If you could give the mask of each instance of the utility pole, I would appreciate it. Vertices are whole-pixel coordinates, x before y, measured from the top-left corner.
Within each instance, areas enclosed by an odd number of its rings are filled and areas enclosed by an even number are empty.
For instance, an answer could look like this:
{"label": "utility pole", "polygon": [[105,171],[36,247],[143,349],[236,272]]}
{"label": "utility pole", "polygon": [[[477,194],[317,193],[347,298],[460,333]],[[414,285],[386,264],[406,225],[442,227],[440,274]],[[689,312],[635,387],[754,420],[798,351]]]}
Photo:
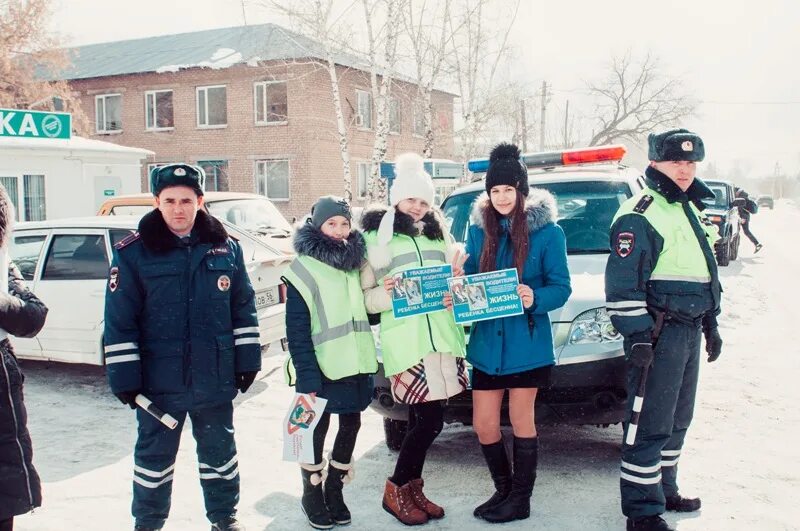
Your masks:
{"label": "utility pole", "polygon": [[564,125],[564,142],[563,146],[565,149],[570,147],[569,142],[569,134],[568,130],[569,116],[569,100],[566,100],[565,120]]}
{"label": "utility pole", "polygon": [[527,127],[525,109],[524,98],[519,100],[521,123],[521,134],[522,152],[525,153],[527,152]]}
{"label": "utility pole", "polygon": [[539,147],[540,151],[545,151],[545,132],[546,118],[547,96],[547,83],[545,79],[542,84],[541,97],[541,109],[540,128],[540,132]]}

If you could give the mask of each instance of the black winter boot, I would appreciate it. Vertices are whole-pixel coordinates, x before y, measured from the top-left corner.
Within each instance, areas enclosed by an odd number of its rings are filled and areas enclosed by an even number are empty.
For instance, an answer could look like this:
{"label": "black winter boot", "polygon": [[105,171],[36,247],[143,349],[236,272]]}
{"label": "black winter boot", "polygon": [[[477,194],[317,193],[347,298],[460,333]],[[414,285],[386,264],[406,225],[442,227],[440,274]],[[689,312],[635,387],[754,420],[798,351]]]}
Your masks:
{"label": "black winter boot", "polygon": [[327,476],[326,463],[324,459],[320,464],[301,464],[301,472],[303,483],[303,494],[301,500],[301,507],[308,520],[309,525],[316,529],[331,529],[334,524],[325,503],[322,485]]}
{"label": "black winter boot", "polygon": [[506,499],[511,490],[512,482],[511,468],[505,448],[502,439],[495,443],[487,445],[481,444],[481,448],[492,478],[496,491],[488,500],[474,509],[473,515],[478,518],[482,518],[485,511],[494,507],[498,504]]}
{"label": "black winter boot", "polygon": [[342,490],[344,485],[348,483],[354,478],[355,472],[351,459],[349,463],[341,463],[336,461],[331,458],[327,476],[324,486],[324,493],[325,503],[332,519],[337,525],[345,525],[351,523],[351,514],[348,508],[344,502]]}
{"label": "black winter boot", "polygon": [[627,518],[626,531],[675,531],[660,515],[654,515],[635,519],[631,518]]}
{"label": "black winter boot", "polygon": [[231,515],[220,520],[212,525],[211,531],[245,531],[244,526],[240,523],[238,521],[235,515]]}
{"label": "black winter boot", "polygon": [[511,489],[506,499],[489,509],[483,511],[483,519],[489,522],[496,523],[508,522],[514,520],[527,519],[530,515],[530,500],[536,477],[536,472],[538,457],[538,438],[521,438],[514,436],[513,474]]}
{"label": "black winter boot", "polygon": [[701,500],[698,498],[686,498],[678,494],[666,497],[666,511],[683,512],[691,512],[698,511],[701,507]]}

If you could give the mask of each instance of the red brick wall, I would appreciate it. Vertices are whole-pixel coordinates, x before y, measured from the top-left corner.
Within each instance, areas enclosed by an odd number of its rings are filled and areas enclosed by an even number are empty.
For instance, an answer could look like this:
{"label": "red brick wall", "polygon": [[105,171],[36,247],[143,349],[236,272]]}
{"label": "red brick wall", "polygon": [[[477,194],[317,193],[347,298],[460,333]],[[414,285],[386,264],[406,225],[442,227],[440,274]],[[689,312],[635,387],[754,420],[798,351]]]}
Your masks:
{"label": "red brick wall", "polygon": [[[274,203],[290,219],[308,212],[316,198],[325,194],[343,195],[343,176],[329,78],[327,70],[307,64],[274,64],[256,67],[240,65],[225,69],[194,69],[171,73],[149,73],[72,81],[71,85],[79,94],[82,106],[91,123],[92,138],[124,145],[146,148],[157,153],[150,162],[195,162],[203,160],[228,160],[229,190],[255,192],[255,160],[265,157],[290,159],[290,201]],[[370,90],[369,76],[364,72],[338,66],[342,101],[347,123],[354,196],[356,192],[356,161],[370,161],[374,132],[355,128],[356,89]],[[283,125],[255,126],[253,82],[275,79],[288,81],[288,123]],[[398,81],[393,88],[393,95],[401,101],[401,134],[389,136],[387,160],[404,151],[422,151],[423,140],[412,135],[412,105],[417,91],[414,85]],[[227,126],[219,129],[199,129],[196,124],[196,86],[221,85],[227,86]],[[145,129],[145,91],[171,88],[173,95],[174,130],[157,132]],[[433,95],[437,136],[434,158],[452,158],[454,154],[452,127],[453,96],[438,92]],[[115,134],[95,134],[95,94],[122,93],[122,132]],[[146,169],[142,170],[142,190],[147,191]]]}

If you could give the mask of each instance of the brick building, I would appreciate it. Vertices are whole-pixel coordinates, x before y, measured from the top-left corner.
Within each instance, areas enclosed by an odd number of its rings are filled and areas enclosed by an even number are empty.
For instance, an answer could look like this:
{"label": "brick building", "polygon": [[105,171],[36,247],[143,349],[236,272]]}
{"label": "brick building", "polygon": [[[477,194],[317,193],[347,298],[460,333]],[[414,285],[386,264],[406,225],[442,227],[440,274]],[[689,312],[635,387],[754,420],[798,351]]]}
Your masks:
{"label": "brick building", "polygon": [[[268,196],[289,219],[307,212],[317,196],[344,193],[342,169],[329,73],[318,63],[324,52],[317,43],[272,23],[82,46],[70,50],[74,63],[62,76],[74,89],[91,124],[91,137],[127,146],[144,148],[155,152],[142,172],[142,191],[148,191],[147,172],[153,165],[180,161],[200,164],[207,170],[207,189],[255,192]],[[369,75],[353,56],[336,55],[337,73],[348,136],[355,204],[363,204],[374,136],[375,115]],[[421,113],[415,84],[403,81],[393,82],[387,160],[404,151],[422,151]],[[432,96],[437,141],[433,157],[453,158],[453,94],[436,90]]]}

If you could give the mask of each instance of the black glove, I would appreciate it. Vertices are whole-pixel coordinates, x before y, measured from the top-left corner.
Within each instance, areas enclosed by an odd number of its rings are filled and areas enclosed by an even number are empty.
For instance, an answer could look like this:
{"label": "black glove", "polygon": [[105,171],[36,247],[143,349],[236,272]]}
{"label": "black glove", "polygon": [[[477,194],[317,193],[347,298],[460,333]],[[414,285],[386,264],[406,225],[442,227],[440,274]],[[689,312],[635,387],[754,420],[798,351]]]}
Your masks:
{"label": "black glove", "polygon": [[247,372],[236,373],[236,382],[235,386],[241,393],[245,393],[253,383],[259,371],[245,371]]}
{"label": "black glove", "polygon": [[716,326],[712,328],[704,329],[704,334],[706,342],[706,351],[708,355],[708,362],[713,362],[717,360],[721,353],[722,346],[723,342]]}
{"label": "black glove", "polygon": [[126,404],[132,409],[136,409],[135,397],[140,393],[139,389],[132,391],[125,391],[113,394],[124,404]]}
{"label": "black glove", "polygon": [[653,345],[650,343],[635,343],[631,348],[631,352],[629,360],[632,365],[642,368],[648,367],[652,364],[654,357]]}

